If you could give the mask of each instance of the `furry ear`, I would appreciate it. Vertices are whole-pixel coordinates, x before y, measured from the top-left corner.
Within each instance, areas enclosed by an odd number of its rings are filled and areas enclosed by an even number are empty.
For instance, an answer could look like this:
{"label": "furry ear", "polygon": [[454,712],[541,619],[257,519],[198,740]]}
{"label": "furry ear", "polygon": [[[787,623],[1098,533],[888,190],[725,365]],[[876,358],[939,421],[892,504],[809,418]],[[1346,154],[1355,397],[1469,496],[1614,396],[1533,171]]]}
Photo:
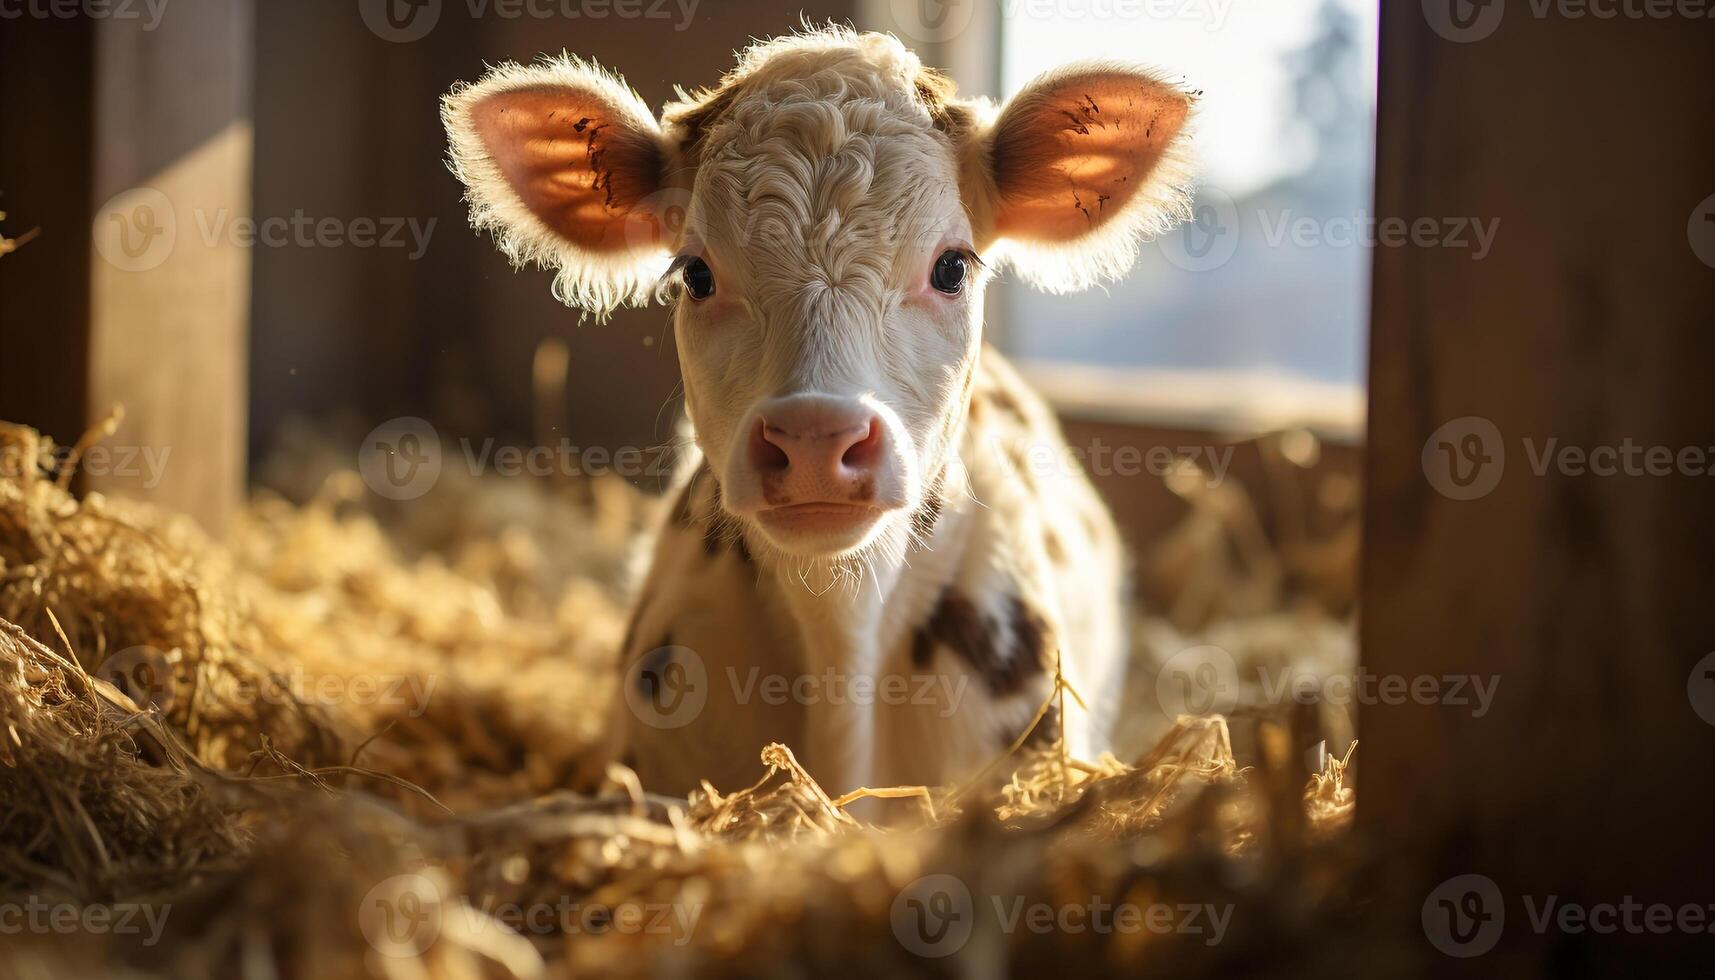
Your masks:
{"label": "furry ear", "polygon": [[450,168],[466,184],[472,226],[492,231],[500,248],[517,264],[529,262],[558,270],[553,292],[563,301],[605,315],[620,304],[646,302],[663,267],[662,253],[671,246],[661,217],[665,148],[661,131],[649,110],[620,78],[574,57],[564,56],[528,66],[507,63],[491,70],[476,84],[458,84],[442,101],[442,118],[450,137]]}
{"label": "furry ear", "polygon": [[1125,274],[1134,262],[1139,240],[1166,230],[1189,216],[1191,174],[1186,144],[1195,95],[1145,70],[1102,63],[1079,63],[1045,74],[1032,81],[1004,106],[981,142],[989,236],[1009,243],[1005,250],[1022,279],[1054,292],[1070,291]]}

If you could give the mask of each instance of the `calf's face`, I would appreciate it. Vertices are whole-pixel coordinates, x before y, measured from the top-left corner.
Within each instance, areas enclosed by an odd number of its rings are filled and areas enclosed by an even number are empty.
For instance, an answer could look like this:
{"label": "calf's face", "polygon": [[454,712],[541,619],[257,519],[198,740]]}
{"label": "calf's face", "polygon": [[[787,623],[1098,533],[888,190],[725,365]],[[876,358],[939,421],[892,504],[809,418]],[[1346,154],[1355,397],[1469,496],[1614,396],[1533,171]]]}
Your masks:
{"label": "calf's face", "polygon": [[1075,288],[1128,268],[1140,236],[1184,215],[1186,180],[1179,149],[1192,97],[1146,72],[1104,65],[1075,66],[1036,80],[999,112],[984,101],[953,99],[951,87],[888,37],[825,32],[754,47],[719,89],[669,105],[663,126],[617,78],[573,59],[505,66],[444,100],[455,171],[469,186],[473,224],[491,229],[513,260],[554,266],[558,296],[599,313],[664,292],[670,295],[688,412],[721,491],[722,507],[780,552],[803,558],[843,558],[907,535],[919,510],[936,505],[960,435],[981,340],[981,289],[992,267],[1006,261],[1026,279],[1053,289]]}
{"label": "calf's face", "polygon": [[960,198],[955,155],[923,120],[872,105],[848,106],[805,100],[734,106],[731,121],[707,135],[704,161],[691,190],[686,229],[674,263],[678,290],[675,325],[689,415],[722,488],[722,506],[783,552],[806,557],[849,555],[894,526],[904,527],[944,465],[963,414],[965,389],[980,343],[982,269]]}

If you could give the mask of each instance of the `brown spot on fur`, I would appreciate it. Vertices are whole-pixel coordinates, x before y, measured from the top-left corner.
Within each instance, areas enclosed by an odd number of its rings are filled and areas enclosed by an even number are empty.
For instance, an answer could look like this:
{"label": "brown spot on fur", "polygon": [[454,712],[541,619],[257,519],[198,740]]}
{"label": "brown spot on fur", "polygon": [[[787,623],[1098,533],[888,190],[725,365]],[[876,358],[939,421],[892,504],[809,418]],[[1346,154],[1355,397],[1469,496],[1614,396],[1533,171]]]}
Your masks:
{"label": "brown spot on fur", "polygon": [[1016,596],[1009,598],[1008,610],[1012,628],[1015,658],[1023,664],[1019,669],[1028,673],[1044,673],[1052,667],[1049,657],[1048,642],[1049,629],[1045,616]]}
{"label": "brown spot on fur", "polygon": [[1028,421],[1027,416],[1023,407],[1008,389],[995,385],[984,392],[987,401],[998,410],[1010,415],[1019,422],[1023,423]]}
{"label": "brown spot on fur", "polygon": [[1000,624],[984,616],[970,600],[947,589],[929,618],[913,637],[912,660],[917,667],[927,666],[932,659],[935,645],[945,646],[966,661],[992,695],[1002,697],[1021,693],[1030,679],[1045,673],[1044,654],[1046,647],[1047,625],[1042,616],[1016,597],[1009,597],[1007,612],[1008,636],[1002,632]]}
{"label": "brown spot on fur", "polygon": [[[1040,720],[1021,745],[1026,749],[1037,749],[1051,747],[1060,740],[1062,731],[1059,704],[1050,704]],[[1004,749],[1009,749],[1025,732],[1021,730],[1004,736],[999,745]]]}
{"label": "brown spot on fur", "polygon": [[1057,564],[1064,564],[1068,557],[1064,544],[1058,533],[1051,527],[1046,530],[1044,541],[1047,554],[1051,561]]}

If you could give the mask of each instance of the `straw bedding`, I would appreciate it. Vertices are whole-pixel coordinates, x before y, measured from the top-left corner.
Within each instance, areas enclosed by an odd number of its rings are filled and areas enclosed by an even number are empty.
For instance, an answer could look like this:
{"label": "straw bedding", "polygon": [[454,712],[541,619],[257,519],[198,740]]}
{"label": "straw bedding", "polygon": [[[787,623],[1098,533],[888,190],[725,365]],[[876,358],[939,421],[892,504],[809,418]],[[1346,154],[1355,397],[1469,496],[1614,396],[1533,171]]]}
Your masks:
{"label": "straw bedding", "polygon": [[[1235,587],[1273,582],[1268,601],[1212,621],[1139,618],[1139,661],[1126,740],[1140,748],[1097,760],[1065,760],[1055,748],[1006,755],[973,784],[886,803],[889,826],[864,825],[829,798],[784,746],[758,746],[755,785],[706,787],[687,801],[650,796],[598,753],[631,571],[660,503],[617,481],[534,482],[447,476],[432,497],[391,513],[363,497],[362,484],[307,435],[269,473],[285,495],[261,491],[227,535],[214,542],[186,520],[125,501],[67,492],[76,456],[25,427],[0,427],[0,909],[125,910],[156,915],[160,928],[13,928],[0,944],[0,977],[438,977],[943,974],[1046,970],[1196,976],[1271,963],[1276,973],[1306,973],[1327,930],[1349,910],[1357,849],[1350,839],[1349,717],[1315,706],[1171,720],[1153,708],[1153,662],[1194,643],[1220,643],[1244,664],[1293,661],[1322,672],[1350,668],[1349,625],[1324,602],[1286,602],[1281,569],[1237,565],[1219,530],[1234,501],[1196,501],[1175,565],[1219,563]],[[1228,910],[1219,943],[1206,930],[1033,928],[1007,910],[1101,905]],[[953,946],[913,946],[913,918],[950,900],[972,926]],[[1304,749],[1326,740],[1335,751],[1307,770]]]}

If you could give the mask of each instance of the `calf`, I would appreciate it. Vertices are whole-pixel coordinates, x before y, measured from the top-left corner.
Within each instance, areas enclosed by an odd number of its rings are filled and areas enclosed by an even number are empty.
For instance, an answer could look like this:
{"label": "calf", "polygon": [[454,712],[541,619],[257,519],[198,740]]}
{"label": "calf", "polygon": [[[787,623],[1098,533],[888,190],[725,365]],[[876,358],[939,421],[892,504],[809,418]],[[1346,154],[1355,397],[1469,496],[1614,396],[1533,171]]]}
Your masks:
{"label": "calf", "polygon": [[[597,315],[668,292],[694,446],[625,637],[619,719],[624,758],[651,789],[682,794],[704,777],[723,787],[749,782],[762,744],[785,741],[827,788],[944,784],[977,770],[1026,733],[1086,757],[1103,748],[1123,675],[1122,558],[1110,517],[1067,452],[1053,415],[982,338],[982,290],[997,267],[1052,291],[1075,289],[1128,270],[1140,239],[1186,216],[1185,135],[1194,96],[1144,70],[1106,63],[1073,65],[1036,79],[1003,107],[964,97],[891,37],[832,29],[756,44],[716,89],[681,94],[657,119],[618,77],[572,56],[501,67],[444,98],[453,170],[467,185],[472,221],[516,261],[555,268],[555,295]],[[1084,702],[1030,724],[1055,688],[1056,666]]]}

